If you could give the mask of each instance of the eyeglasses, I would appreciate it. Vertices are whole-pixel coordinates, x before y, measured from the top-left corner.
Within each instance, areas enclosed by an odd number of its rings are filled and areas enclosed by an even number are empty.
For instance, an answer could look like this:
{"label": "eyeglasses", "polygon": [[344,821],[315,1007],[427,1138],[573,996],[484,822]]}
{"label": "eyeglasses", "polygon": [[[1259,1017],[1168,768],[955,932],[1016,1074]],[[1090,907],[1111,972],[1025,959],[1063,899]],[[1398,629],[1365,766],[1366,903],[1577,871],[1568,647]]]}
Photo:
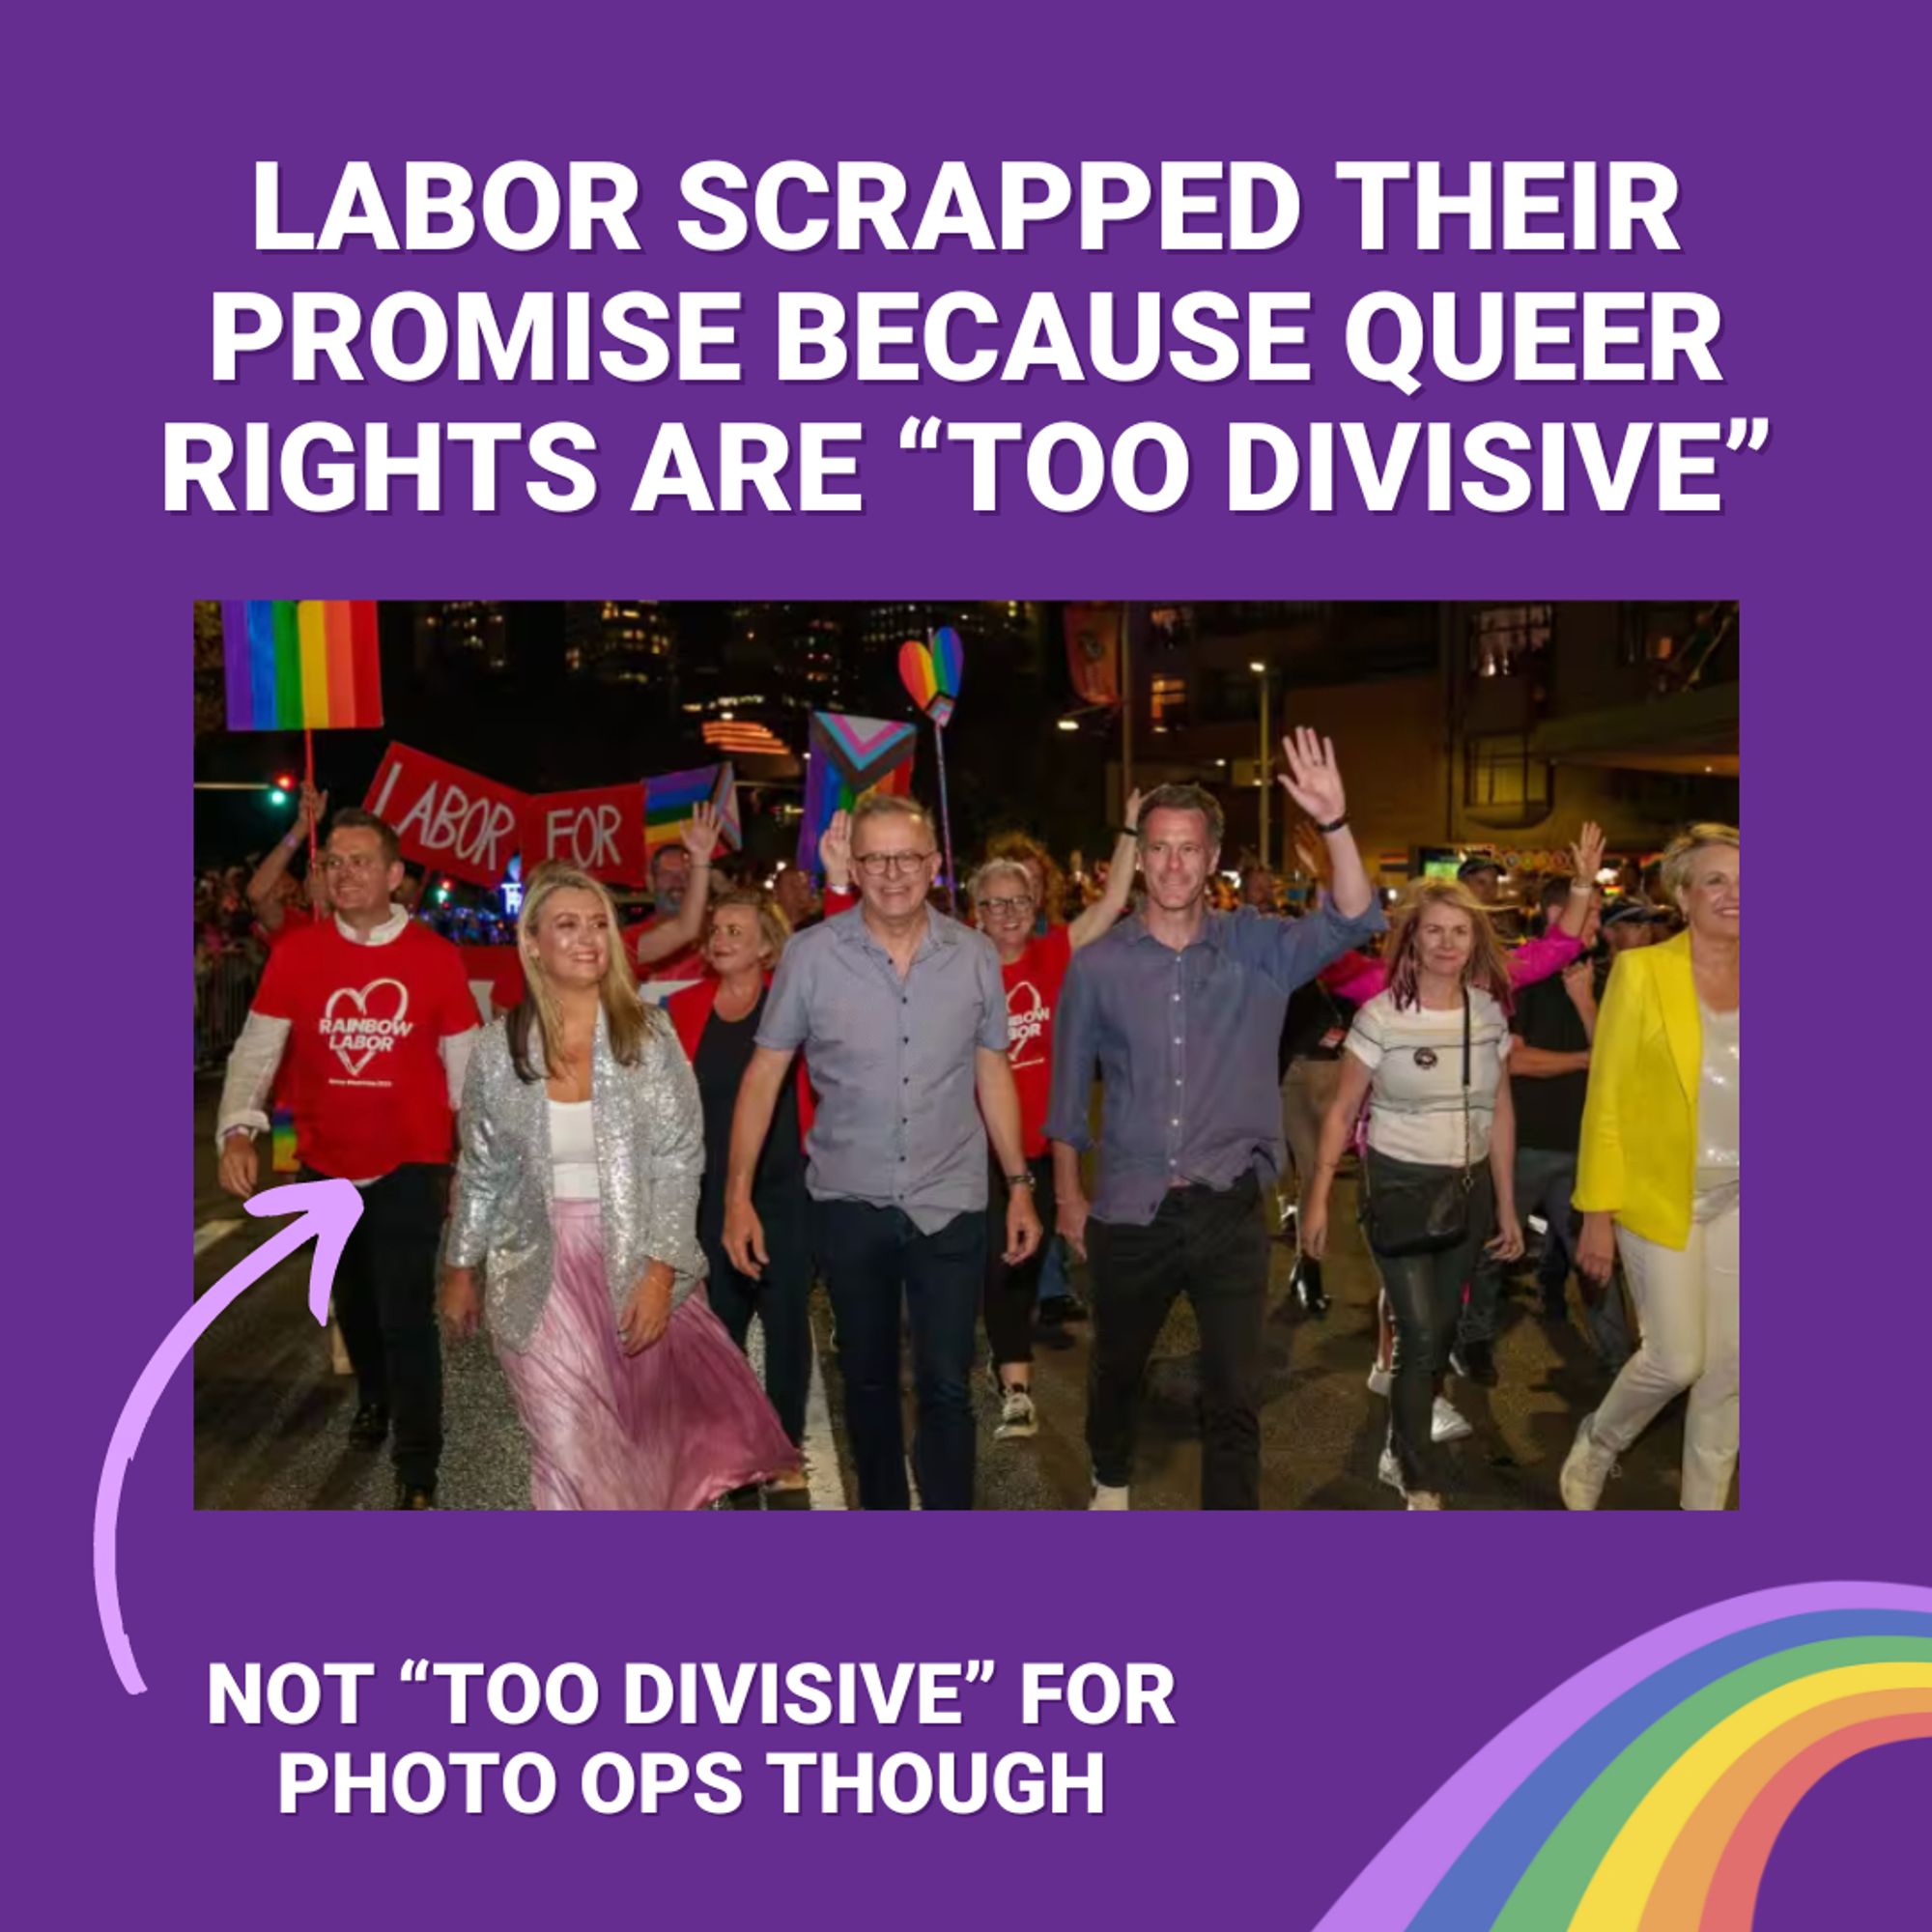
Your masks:
{"label": "eyeglasses", "polygon": [[1022,914],[1032,909],[1033,901],[1025,897],[983,897],[977,902],[980,912],[1003,916]]}
{"label": "eyeglasses", "polygon": [[868,877],[877,878],[890,873],[915,873],[935,856],[932,851],[919,852],[902,851],[855,855],[855,863]]}
{"label": "eyeglasses", "polygon": [[347,871],[365,873],[386,868],[386,862],[381,854],[331,855],[325,856],[322,862],[325,869],[332,872]]}

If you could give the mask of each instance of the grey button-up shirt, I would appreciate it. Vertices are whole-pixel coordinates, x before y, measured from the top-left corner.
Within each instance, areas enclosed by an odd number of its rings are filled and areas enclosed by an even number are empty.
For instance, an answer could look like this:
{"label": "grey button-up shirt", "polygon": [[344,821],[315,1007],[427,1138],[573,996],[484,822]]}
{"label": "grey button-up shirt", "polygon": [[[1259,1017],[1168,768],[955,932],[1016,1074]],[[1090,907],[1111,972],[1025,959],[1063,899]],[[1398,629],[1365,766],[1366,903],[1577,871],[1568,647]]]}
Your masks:
{"label": "grey button-up shirt", "polygon": [[1326,905],[1293,921],[1244,910],[1208,916],[1200,937],[1179,952],[1154,938],[1137,914],[1073,956],[1057,1011],[1049,1138],[1083,1149],[1091,1144],[1089,1103],[1096,1064],[1103,1086],[1100,1169],[1093,1211],[1103,1221],[1141,1225],[1151,1222],[1169,1187],[1197,1182],[1225,1189],[1249,1171],[1271,1179],[1283,1161],[1277,1050],[1289,995],[1332,960],[1386,924],[1378,904],[1351,921]]}
{"label": "grey button-up shirt", "polygon": [[904,979],[865,923],[862,906],[805,930],[789,942],[780,961],[758,1031],[757,1045],[784,1052],[804,1048],[817,1097],[815,1119],[806,1143],[808,1189],[815,1199],[847,1199],[901,1208],[923,1233],[933,1233],[963,1211],[983,1211],[987,1198],[986,1138],[977,1102],[977,1049],[1006,1053],[1009,1026],[998,956],[987,938],[930,909],[925,934]]}

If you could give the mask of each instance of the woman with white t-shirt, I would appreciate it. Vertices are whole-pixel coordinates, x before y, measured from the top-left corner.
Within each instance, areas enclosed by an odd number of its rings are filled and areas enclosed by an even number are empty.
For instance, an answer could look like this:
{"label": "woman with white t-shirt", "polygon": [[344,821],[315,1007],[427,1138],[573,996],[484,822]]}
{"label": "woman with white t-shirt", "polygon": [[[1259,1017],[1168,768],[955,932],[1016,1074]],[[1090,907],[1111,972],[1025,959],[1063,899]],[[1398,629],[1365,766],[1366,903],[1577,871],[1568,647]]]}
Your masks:
{"label": "woman with white t-shirt", "polygon": [[1387,952],[1389,985],[1358,1009],[1347,1040],[1335,1098],[1327,1114],[1301,1231],[1303,1250],[1319,1261],[1324,1253],[1333,1178],[1365,1098],[1369,1107],[1362,1218],[1395,1321],[1391,1430],[1378,1473],[1416,1510],[1440,1509],[1448,1465],[1432,1437],[1432,1410],[1456,1332],[1463,1290],[1483,1248],[1507,1261],[1523,1250],[1514,1199],[1515,1127],[1507,1070],[1510,979],[1507,961],[1482,905],[1460,882],[1425,881],[1395,921]]}
{"label": "woman with white t-shirt", "polygon": [[487,1030],[469,1063],[460,1120],[460,1156],[439,1307],[453,1336],[473,1333],[480,1313],[476,1266],[483,1264],[488,1325],[530,1443],[533,1503],[539,1509],[691,1509],[797,1466],[798,1456],[745,1359],[708,1304],[696,1217],[705,1151],[697,1083],[669,1019],[640,1000],[608,890],[583,872],[547,862],[527,880],[517,930],[527,997]]}

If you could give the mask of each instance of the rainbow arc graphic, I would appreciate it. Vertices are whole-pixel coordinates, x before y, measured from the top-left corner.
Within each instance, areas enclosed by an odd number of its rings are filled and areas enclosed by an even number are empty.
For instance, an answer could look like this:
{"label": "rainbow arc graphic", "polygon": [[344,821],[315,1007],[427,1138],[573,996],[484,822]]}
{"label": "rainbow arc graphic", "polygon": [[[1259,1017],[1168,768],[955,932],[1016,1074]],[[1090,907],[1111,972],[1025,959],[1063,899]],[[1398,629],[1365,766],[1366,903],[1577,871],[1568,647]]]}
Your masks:
{"label": "rainbow arc graphic", "polygon": [[1932,1736],[1932,1590],[1888,1584],[1820,1583],[1770,1591],[1710,1606],[1627,1644],[1544,1699],[1468,1763],[1409,1822],[1322,1919],[1317,1932],[1748,1932],[1766,1864],[1779,1831],[1805,1793],[1837,1763],[1889,1742]]}
{"label": "rainbow arc graphic", "polygon": [[376,728],[384,723],[376,602],[370,601],[226,600],[221,606],[227,726],[234,731]]}

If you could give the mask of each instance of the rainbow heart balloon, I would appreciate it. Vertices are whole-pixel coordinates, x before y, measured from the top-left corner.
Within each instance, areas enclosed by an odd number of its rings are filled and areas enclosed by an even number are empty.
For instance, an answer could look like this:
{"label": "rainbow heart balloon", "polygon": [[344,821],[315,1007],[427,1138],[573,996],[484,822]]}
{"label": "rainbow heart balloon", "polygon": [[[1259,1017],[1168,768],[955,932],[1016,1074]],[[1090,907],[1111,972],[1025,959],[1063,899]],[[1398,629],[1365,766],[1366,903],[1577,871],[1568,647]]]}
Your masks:
{"label": "rainbow heart balloon", "polygon": [[963,648],[956,632],[951,626],[942,626],[933,634],[931,645],[909,639],[900,648],[898,666],[902,683],[915,703],[939,727],[944,727],[954,711],[963,667]]}

